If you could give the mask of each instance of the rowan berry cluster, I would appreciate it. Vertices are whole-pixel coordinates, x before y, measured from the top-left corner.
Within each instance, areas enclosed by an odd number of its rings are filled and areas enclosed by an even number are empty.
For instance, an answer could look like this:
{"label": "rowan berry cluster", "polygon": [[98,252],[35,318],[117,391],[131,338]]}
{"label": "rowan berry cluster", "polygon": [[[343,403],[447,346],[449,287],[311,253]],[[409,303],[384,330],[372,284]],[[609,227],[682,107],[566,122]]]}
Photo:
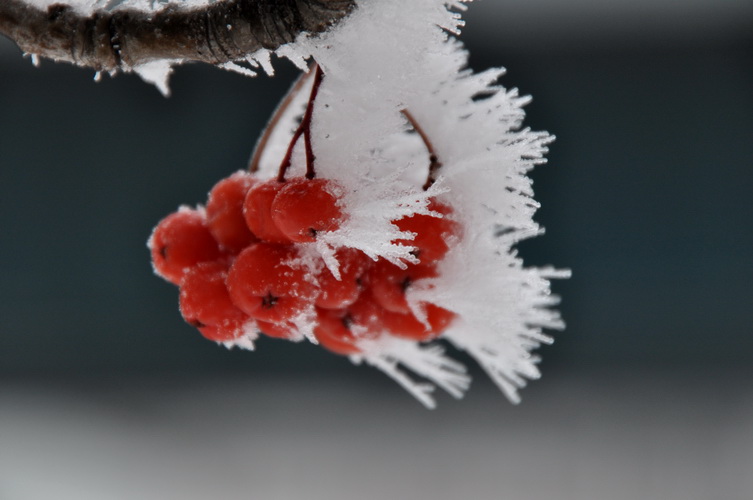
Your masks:
{"label": "rowan berry cluster", "polygon": [[415,234],[414,240],[396,240],[412,248],[419,262],[401,267],[382,259],[376,262],[357,249],[339,248],[335,254],[337,264],[336,275],[320,258],[311,260],[309,246],[321,232],[336,231],[347,217],[339,203],[342,189],[337,183],[323,179],[294,178],[286,181],[260,180],[247,172],[240,171],[220,181],[210,192],[205,209],[183,207],[158,223],[149,242],[154,269],[161,277],[180,287],[180,309],[184,319],[209,339],[222,342],[235,340],[253,328],[269,336],[294,340],[301,337],[296,320],[314,321],[314,337],[322,346],[337,353],[346,355],[359,353],[358,341],[364,339],[375,339],[387,334],[418,341],[426,341],[437,337],[455,317],[453,313],[431,303],[418,304],[423,312],[418,319],[405,296],[417,280],[437,276],[437,264],[448,250],[448,239],[457,232],[457,224],[450,219],[451,208],[433,200],[428,208],[436,215],[415,214],[392,222],[401,230]]}
{"label": "rowan berry cluster", "polygon": [[[220,342],[231,342],[245,335],[260,332],[272,337],[295,340],[308,336],[335,353],[348,355],[361,353],[360,343],[390,335],[421,342],[434,339],[447,328],[456,314],[429,302],[408,303],[407,295],[417,281],[438,276],[437,266],[447,252],[452,238],[458,234],[458,224],[452,220],[452,208],[434,199],[430,200],[427,213],[416,214],[391,221],[402,232],[412,234],[414,239],[397,239],[393,243],[411,247],[416,262],[397,265],[383,259],[373,260],[358,249],[339,247],[334,254],[335,264],[325,261],[312,244],[321,234],[338,230],[349,217],[343,201],[344,189],[337,181],[316,177],[310,134],[311,115],[322,73],[317,68],[306,112],[292,138],[276,178],[264,180],[250,172],[239,171],[217,183],[210,191],[205,209],[183,207],[159,222],[148,243],[156,273],[180,288],[180,309],[184,319],[209,339]],[[307,165],[305,176],[285,179],[294,146],[301,137],[305,141]],[[429,186],[439,165],[428,141],[424,138],[431,160]],[[416,125],[406,111],[405,116]]]}

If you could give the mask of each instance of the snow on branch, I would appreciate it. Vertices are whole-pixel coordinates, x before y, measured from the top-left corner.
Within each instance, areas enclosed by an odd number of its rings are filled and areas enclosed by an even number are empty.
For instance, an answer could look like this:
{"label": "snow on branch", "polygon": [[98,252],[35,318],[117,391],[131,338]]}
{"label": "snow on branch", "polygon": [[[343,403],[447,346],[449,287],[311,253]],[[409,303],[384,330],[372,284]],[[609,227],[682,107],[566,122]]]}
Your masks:
{"label": "snow on branch", "polygon": [[228,0],[200,5],[188,1],[184,6],[170,4],[158,10],[145,10],[129,7],[133,2],[119,3],[115,9],[96,8],[88,12],[72,1],[50,2],[46,0],[1,0],[0,5],[0,33],[11,39],[26,53],[112,73],[131,69],[160,60],[179,61],[197,61],[220,65],[243,59],[260,49],[274,50],[286,43],[292,42],[301,32],[320,32],[349,13],[355,0]]}

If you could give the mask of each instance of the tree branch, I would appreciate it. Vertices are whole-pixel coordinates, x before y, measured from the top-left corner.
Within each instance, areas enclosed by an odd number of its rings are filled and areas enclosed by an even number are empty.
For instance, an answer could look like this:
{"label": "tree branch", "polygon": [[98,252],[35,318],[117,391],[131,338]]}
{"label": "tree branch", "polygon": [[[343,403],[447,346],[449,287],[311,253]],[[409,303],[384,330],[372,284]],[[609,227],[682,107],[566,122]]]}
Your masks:
{"label": "tree branch", "polygon": [[228,0],[199,8],[189,9],[171,6],[152,12],[122,9],[112,11],[98,10],[88,15],[79,14],[70,5],[59,3],[49,6],[46,10],[31,6],[20,0],[0,0],[0,33],[14,41],[24,52],[109,72],[131,68],[156,59],[173,59],[220,64],[241,59],[262,48],[273,50],[292,41],[300,32],[320,32],[350,12],[356,0]]}

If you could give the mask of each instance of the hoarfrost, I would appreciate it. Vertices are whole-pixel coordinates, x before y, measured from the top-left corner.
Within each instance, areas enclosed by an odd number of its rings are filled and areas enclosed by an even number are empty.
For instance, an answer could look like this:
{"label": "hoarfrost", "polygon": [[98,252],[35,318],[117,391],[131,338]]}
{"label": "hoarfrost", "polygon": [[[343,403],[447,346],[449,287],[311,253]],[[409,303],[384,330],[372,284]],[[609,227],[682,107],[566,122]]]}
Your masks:
{"label": "hoarfrost", "polygon": [[[492,69],[476,74],[466,68],[468,55],[460,43],[446,34],[458,32],[463,22],[447,7],[460,8],[462,3],[437,0],[385,0],[359,2],[356,11],[330,31],[316,36],[305,35],[277,52],[300,66],[313,59],[326,73],[319,92],[311,128],[318,175],[337,180],[346,190],[342,200],[349,218],[338,231],[321,235],[321,245],[356,247],[373,258],[384,258],[398,265],[412,261],[411,246],[394,244],[396,239],[412,237],[399,231],[390,221],[415,213],[426,213],[430,197],[454,207],[453,216],[464,228],[440,266],[439,277],[416,282],[406,298],[417,317],[426,321],[422,304],[434,303],[459,315],[442,337],[474,358],[509,399],[516,403],[526,380],[538,378],[537,358],[531,351],[552,339],[542,331],[565,327],[554,308],[558,300],[550,294],[550,279],[568,277],[566,270],[526,268],[514,249],[515,243],[543,232],[532,218],[537,209],[527,172],[543,160],[553,136],[523,128],[524,106],[530,99],[496,85],[503,69]],[[434,407],[432,389],[435,384],[460,398],[470,382],[463,369],[435,345],[421,345],[385,336],[386,340],[365,340],[359,345],[364,355],[352,357],[382,370],[428,407]],[[437,182],[426,192],[411,177],[426,178],[426,151],[421,141],[407,133],[409,126],[401,112],[407,109],[428,136],[442,165]],[[303,169],[303,155],[294,156],[294,168]],[[412,380],[410,371],[429,382]],[[281,141],[289,139],[290,133],[278,136]]]}
{"label": "hoarfrost", "polygon": [[173,70],[173,65],[181,62],[174,60],[154,60],[147,63],[134,67],[133,71],[137,73],[145,82],[155,85],[158,89],[165,97],[169,97],[170,93],[168,82]]}
{"label": "hoarfrost", "polygon": [[[336,232],[322,233],[301,254],[299,265],[313,266],[305,253],[319,257],[335,276],[339,276],[335,253],[339,247],[357,248],[375,260],[383,258],[401,267],[416,260],[412,246],[395,243],[398,239],[411,240],[414,234],[400,231],[391,221],[417,213],[442,216],[427,209],[431,198],[453,207],[452,217],[463,228],[440,264],[438,277],[417,281],[406,296],[414,315],[426,323],[425,303],[432,303],[458,314],[441,338],[474,358],[511,402],[519,401],[518,391],[528,379],[538,378],[537,357],[530,352],[552,339],[545,331],[565,328],[556,309],[557,298],[550,294],[550,280],[569,277],[568,271],[525,267],[515,250],[517,242],[543,233],[532,218],[537,208],[527,171],[542,163],[553,136],[522,127],[528,98],[496,84],[504,69],[492,69],[475,74],[467,68],[467,51],[449,33],[458,33],[463,24],[458,12],[465,9],[464,1],[439,0],[358,0],[354,11],[330,30],[319,35],[302,34],[296,41],[273,52],[306,71],[313,60],[325,71],[310,127],[317,176],[333,180],[342,189],[341,204],[347,218]],[[463,365],[451,359],[441,345],[419,343],[388,336],[357,341],[362,353],[350,359],[379,368],[429,408],[434,407],[433,388],[438,386],[459,399],[471,383]],[[272,178],[302,115],[313,79],[303,75],[282,105],[257,147],[250,166],[259,178]],[[421,188],[428,171],[427,146],[412,130],[403,110],[407,110],[430,140],[441,165],[436,180],[427,191]],[[165,95],[171,66],[180,61],[155,61],[134,69],[143,79],[156,84]],[[314,340],[314,311],[306,311],[293,321],[302,339]],[[274,73],[267,50],[248,55],[243,63]],[[293,152],[289,175],[302,175],[306,168],[303,147],[299,145]],[[254,336],[249,334],[232,345],[252,349]],[[251,75],[257,73],[233,62],[223,67]]]}

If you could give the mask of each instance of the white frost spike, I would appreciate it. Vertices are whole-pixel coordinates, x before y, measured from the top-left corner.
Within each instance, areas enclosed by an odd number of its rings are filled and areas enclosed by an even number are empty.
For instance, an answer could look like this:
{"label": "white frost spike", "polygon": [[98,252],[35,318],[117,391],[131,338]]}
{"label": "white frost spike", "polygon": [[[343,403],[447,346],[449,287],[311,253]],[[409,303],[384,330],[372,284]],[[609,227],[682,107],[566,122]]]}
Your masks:
{"label": "white frost spike", "polygon": [[286,44],[277,49],[275,52],[278,56],[287,58],[289,60],[299,69],[303,71],[307,70],[308,66],[305,56],[300,55],[300,53],[295,50],[291,44]]}
{"label": "white frost spike", "polygon": [[[394,380],[412,395],[428,409],[436,409],[436,402],[432,396],[435,386],[429,383],[423,383],[414,381],[403,371],[399,369],[395,360],[383,357],[378,356],[369,356],[364,358],[367,363],[377,368]],[[356,363],[358,358],[354,358]]]}
{"label": "white frost spike", "polygon": [[158,89],[165,97],[169,97],[170,93],[169,84],[169,79],[173,71],[172,64],[179,64],[181,61],[173,60],[156,60],[131,68],[146,82],[155,85]]}
{"label": "white frost spike", "polygon": [[255,342],[259,335],[259,331],[258,327],[254,321],[250,321],[243,325],[243,335],[231,341],[223,342],[222,343],[227,349],[238,348],[253,351],[255,350]]}
{"label": "white frost spike", "polygon": [[[561,270],[526,268],[513,247],[518,241],[543,233],[532,217],[537,209],[527,172],[544,161],[551,135],[523,128],[523,107],[531,100],[496,84],[504,69],[493,69],[476,74],[467,69],[467,54],[461,44],[446,35],[460,30],[464,22],[451,9],[464,10],[463,2],[439,0],[360,0],[354,12],[328,32],[315,36],[303,35],[276,53],[301,66],[311,58],[324,69],[325,76],[318,95],[311,128],[318,176],[338,181],[347,191],[342,200],[348,218],[337,231],[318,235],[321,250],[342,247],[357,248],[373,258],[384,258],[399,266],[415,261],[409,246],[395,245],[394,240],[411,238],[390,222],[417,213],[426,213],[429,197],[451,206],[462,231],[439,266],[439,277],[417,281],[407,294],[408,303],[420,321],[429,323],[424,303],[435,304],[458,315],[442,336],[475,359],[512,402],[519,401],[517,390],[540,375],[531,351],[551,339],[542,330],[565,327],[554,307],[558,300],[550,294],[549,280],[568,276]],[[363,343],[360,358],[382,370],[430,408],[434,403],[429,386],[436,384],[457,397],[467,389],[468,376],[455,365],[448,365],[443,351],[392,337],[390,342]],[[441,164],[440,179],[428,193],[419,190],[428,168],[427,145],[407,133],[402,109],[407,109],[427,135]],[[431,384],[413,381],[404,369],[426,378]],[[293,166],[300,172],[302,155],[294,156]]]}
{"label": "white frost spike", "polygon": [[269,50],[263,49],[256,52],[247,59],[254,61],[259,64],[268,76],[274,76],[275,72],[274,68],[271,62],[271,54]]}
{"label": "white frost spike", "polygon": [[256,72],[248,68],[241,66],[234,62],[227,62],[219,66],[222,68],[231,71],[236,72],[245,76],[254,77],[258,74]]}
{"label": "white frost spike", "polygon": [[406,262],[417,263],[416,257],[411,254],[413,247],[393,243],[399,239],[413,239],[414,234],[400,231],[391,221],[419,213],[427,214],[431,213],[427,208],[429,198],[443,192],[443,188],[439,183],[426,191],[409,187],[399,180],[400,171],[388,178],[367,180],[361,178],[361,187],[346,192],[343,201],[348,217],[337,231],[322,234],[319,239],[331,246],[357,248],[373,259],[383,258],[403,269]]}
{"label": "white frost spike", "polygon": [[[455,398],[462,398],[471,381],[466,372],[465,366],[447,357],[441,345],[421,345],[415,342],[394,337],[386,336],[376,341],[363,341],[358,345],[364,349],[363,360],[381,370],[396,381],[428,408],[435,408],[435,401],[431,395],[434,385],[416,382],[397,366],[400,365],[425,378],[443,389]],[[358,362],[359,357],[353,357],[354,361]]]}

